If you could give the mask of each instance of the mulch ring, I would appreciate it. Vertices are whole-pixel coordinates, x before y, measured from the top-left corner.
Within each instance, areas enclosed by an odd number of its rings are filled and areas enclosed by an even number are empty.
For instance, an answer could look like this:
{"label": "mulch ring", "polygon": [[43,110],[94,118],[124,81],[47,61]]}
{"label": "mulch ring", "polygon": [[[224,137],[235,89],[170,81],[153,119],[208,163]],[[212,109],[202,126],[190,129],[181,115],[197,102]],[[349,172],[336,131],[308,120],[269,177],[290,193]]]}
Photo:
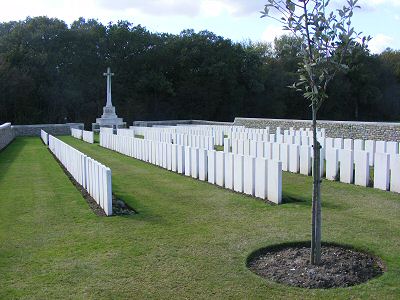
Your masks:
{"label": "mulch ring", "polygon": [[259,275],[272,281],[292,286],[314,289],[318,288],[322,289],[353,286],[367,281],[379,275],[383,274],[385,268],[383,263],[380,259],[369,254],[336,245],[322,245],[321,252],[321,265],[315,266],[310,264],[310,247],[305,245],[293,245],[291,246],[273,247],[261,249],[250,256],[247,264],[250,270]]}

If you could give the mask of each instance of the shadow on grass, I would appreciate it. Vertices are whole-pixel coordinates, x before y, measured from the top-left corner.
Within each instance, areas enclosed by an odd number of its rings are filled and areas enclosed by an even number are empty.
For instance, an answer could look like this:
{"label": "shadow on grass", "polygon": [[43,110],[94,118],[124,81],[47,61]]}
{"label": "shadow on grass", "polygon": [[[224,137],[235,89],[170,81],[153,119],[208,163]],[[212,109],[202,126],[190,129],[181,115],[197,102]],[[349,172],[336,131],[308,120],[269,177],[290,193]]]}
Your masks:
{"label": "shadow on grass", "polygon": [[2,178],[7,176],[7,171],[12,164],[17,158],[26,146],[28,143],[25,139],[21,138],[17,138],[13,140],[13,141],[0,151],[0,170],[1,168],[0,176],[0,180],[2,180]]}
{"label": "shadow on grass", "polygon": [[[283,192],[282,197],[282,205],[289,204],[294,204],[302,206],[307,206],[311,207],[312,201],[311,195],[309,196],[301,196],[289,194]],[[324,197],[322,194],[322,200],[321,198],[322,203],[322,207],[325,208],[336,209],[343,208],[343,205],[339,205],[338,203],[334,203],[331,201],[324,201]]]}
{"label": "shadow on grass", "polygon": [[304,206],[308,206],[311,205],[311,199],[310,199],[306,197],[294,197],[290,195],[283,193],[282,198],[282,204],[294,204],[292,203],[299,204]]}

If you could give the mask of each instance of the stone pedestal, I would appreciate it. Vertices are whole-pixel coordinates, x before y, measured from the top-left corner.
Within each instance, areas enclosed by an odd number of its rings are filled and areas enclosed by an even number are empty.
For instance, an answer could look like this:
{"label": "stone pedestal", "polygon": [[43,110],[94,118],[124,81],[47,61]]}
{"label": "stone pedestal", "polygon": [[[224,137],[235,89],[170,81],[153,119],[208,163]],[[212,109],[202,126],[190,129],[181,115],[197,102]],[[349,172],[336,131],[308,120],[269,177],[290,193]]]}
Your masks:
{"label": "stone pedestal", "polygon": [[99,131],[101,127],[105,127],[117,129],[118,128],[125,128],[126,126],[126,122],[124,122],[122,118],[118,118],[118,117],[115,112],[115,107],[113,106],[109,107],[105,106],[104,108],[103,106],[103,113],[101,117],[102,118],[96,118],[96,123],[92,123],[92,130],[95,131]]}

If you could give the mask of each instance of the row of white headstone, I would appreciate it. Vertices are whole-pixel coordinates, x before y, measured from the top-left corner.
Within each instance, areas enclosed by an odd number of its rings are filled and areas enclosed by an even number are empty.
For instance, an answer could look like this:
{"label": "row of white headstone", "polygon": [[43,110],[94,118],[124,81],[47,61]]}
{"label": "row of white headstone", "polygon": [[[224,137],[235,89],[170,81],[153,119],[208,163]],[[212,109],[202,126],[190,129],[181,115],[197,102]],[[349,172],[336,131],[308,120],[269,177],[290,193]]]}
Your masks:
{"label": "row of white headstone", "polygon": [[71,135],[76,138],[92,144],[94,143],[94,133],[91,131],[82,130],[74,128],[71,128]]}
{"label": "row of white headstone", "polygon": [[206,149],[156,141],[111,134],[101,130],[100,133],[100,145],[104,147],[143,161],[162,167],[171,171],[175,172],[217,185],[239,192],[265,199],[275,203],[280,204],[282,200],[282,163],[275,161],[247,156]]}
{"label": "row of white headstone", "polygon": [[82,131],[81,129],[71,128],[71,136],[78,139],[82,139]]}
{"label": "row of white headstone", "polygon": [[11,123],[5,123],[1,125],[0,126],[0,150],[4,148],[10,143],[11,143],[15,136],[11,127]]}
{"label": "row of white headstone", "polygon": [[[193,135],[174,133],[161,133],[163,132],[158,133],[154,131],[150,134],[147,134],[143,139],[150,140],[160,142],[171,143],[186,146],[201,148],[209,150],[214,150],[215,145],[214,142],[214,137],[210,136],[202,135]],[[134,137],[128,134],[129,133],[117,131],[117,135],[120,135]]]}
{"label": "row of white headstone", "polygon": [[[295,131],[291,133],[286,133],[282,134],[278,132],[279,133],[270,133],[269,128],[262,130],[262,132],[258,131],[250,131],[233,132],[230,138],[233,139],[250,140],[257,141],[272,142],[292,144],[303,145],[312,145],[312,132],[308,131]],[[322,132],[317,132],[317,137],[319,140],[325,137]]]}
{"label": "row of white headstone", "polygon": [[365,151],[369,153],[369,165],[374,167],[375,153],[386,153],[390,155],[399,154],[399,143],[394,141],[385,141],[377,140],[379,141],[371,140],[354,139],[332,138],[326,138],[325,143],[325,149],[331,148],[351,150],[358,151]]}
{"label": "row of white headstone", "polygon": [[[368,151],[360,150],[353,150],[330,148],[326,148],[326,178],[330,180],[335,180],[339,177],[339,181],[347,183],[353,183],[362,186],[368,186],[370,181],[370,154]],[[400,192],[400,154],[381,153],[377,152],[372,156],[374,157],[373,180],[373,187],[382,190],[389,190],[395,192]]]}
{"label": "row of white headstone", "polygon": [[48,134],[42,130],[41,135],[43,142],[46,142],[46,137],[48,142],[48,146],[51,151],[80,185],[87,190],[87,191],[104,211],[107,216],[112,215],[112,187],[111,170],[97,161],[89,157],[67,144],[51,135]]}
{"label": "row of white headstone", "polygon": [[[130,129],[134,131],[136,135],[142,135],[145,139],[158,141],[163,142],[168,142],[175,139],[177,134],[182,134],[204,136],[208,136],[213,137],[215,145],[223,145],[224,130],[218,127],[215,128],[211,126],[184,126],[179,126],[157,127],[137,127],[131,126]],[[222,126],[225,128],[226,126]]]}
{"label": "row of white headstone", "polygon": [[48,138],[49,134],[45,131],[41,129],[40,133],[41,139],[46,146],[48,146],[49,143]]}
{"label": "row of white headstone", "polygon": [[[282,170],[305,175],[311,175],[312,161],[312,148],[309,146],[300,146],[296,144],[292,144],[273,142],[256,141],[252,140],[231,139],[225,138],[224,147],[224,152],[227,153],[231,152],[235,154],[248,155],[254,157],[261,157],[269,160],[280,161],[282,162]],[[320,157],[322,158],[320,167],[321,173],[321,177],[324,173],[324,166],[323,162],[324,156],[324,152],[321,148]]]}
{"label": "row of white headstone", "polygon": [[339,180],[346,183],[352,183],[362,186],[368,186],[371,180],[370,175],[370,167],[374,167],[373,172],[373,187],[382,190],[389,190],[395,192],[400,192],[400,157],[399,153],[400,149],[398,142],[394,141],[371,140],[334,138],[327,137],[319,139],[319,141],[323,147],[322,151],[326,161],[326,178],[330,180]]}
{"label": "row of white headstone", "polygon": [[130,137],[135,137],[135,131],[130,129],[122,128],[118,128],[117,131],[117,135],[129,136]]}
{"label": "row of white headstone", "polygon": [[[250,140],[233,140],[230,142],[227,138],[224,144],[224,152],[227,153],[231,152],[237,154],[249,155],[255,157],[262,157],[282,162],[282,170],[294,173],[299,173],[305,175],[311,175],[313,154],[311,146],[300,146],[296,144],[274,143]],[[329,147],[325,149],[321,149],[320,155],[321,159],[320,164],[321,176],[324,176],[326,168],[326,179],[331,180],[338,180],[344,183],[354,184],[366,187],[370,185],[370,163],[368,151],[360,150],[337,149],[333,147]],[[379,189],[400,192],[400,164],[400,155],[396,154],[380,153],[376,152],[373,157],[374,159],[374,180],[373,187]],[[230,148],[229,144],[233,145]]]}
{"label": "row of white headstone", "polygon": [[[142,135],[147,139],[155,140],[165,142],[169,142],[170,139],[174,139],[175,135],[180,133],[189,135],[210,136],[214,137],[215,143],[217,145],[223,145],[223,140],[225,136],[232,139],[247,139],[259,141],[286,143],[295,143],[301,145],[312,145],[312,132],[309,128],[297,130],[292,129],[282,131],[280,127],[276,127],[276,132],[272,132],[269,127],[263,128],[248,128],[241,126],[231,126],[221,125],[217,126],[213,125],[181,125],[179,126],[145,127],[138,127],[132,126],[129,128],[137,134]],[[325,137],[325,129],[317,130],[317,138]],[[293,141],[288,141],[292,138],[293,136]]]}
{"label": "row of white headstone", "polygon": [[[332,148],[359,151],[367,151],[369,154],[369,165],[374,166],[374,153],[387,153],[391,155],[400,153],[399,143],[395,141],[369,140],[336,138],[325,137],[325,129],[320,129],[317,133],[317,138],[323,149],[327,149]],[[312,146],[313,142],[312,137],[313,136],[312,132],[309,128],[297,130],[291,129],[283,131],[283,135],[280,127],[277,127],[276,131],[277,132],[268,136],[253,133],[253,135],[249,134],[251,130],[240,132],[240,134],[233,135],[234,138],[241,139],[247,139],[257,141],[265,141],[290,144],[295,144],[303,146],[305,145]]]}

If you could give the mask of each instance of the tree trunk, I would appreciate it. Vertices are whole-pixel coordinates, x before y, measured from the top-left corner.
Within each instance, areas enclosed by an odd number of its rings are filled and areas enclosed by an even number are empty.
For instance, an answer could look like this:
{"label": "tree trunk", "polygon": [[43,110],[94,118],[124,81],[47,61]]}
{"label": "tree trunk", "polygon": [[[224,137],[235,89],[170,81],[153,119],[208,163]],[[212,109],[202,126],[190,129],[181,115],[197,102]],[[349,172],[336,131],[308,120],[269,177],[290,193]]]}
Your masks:
{"label": "tree trunk", "polygon": [[312,110],[313,120],[312,124],[313,134],[313,184],[312,207],[312,229],[311,250],[311,254],[310,258],[311,264],[316,265],[320,264],[321,254],[321,207],[320,186],[321,182],[320,169],[320,149],[321,147],[317,139],[317,109],[313,104]]}

